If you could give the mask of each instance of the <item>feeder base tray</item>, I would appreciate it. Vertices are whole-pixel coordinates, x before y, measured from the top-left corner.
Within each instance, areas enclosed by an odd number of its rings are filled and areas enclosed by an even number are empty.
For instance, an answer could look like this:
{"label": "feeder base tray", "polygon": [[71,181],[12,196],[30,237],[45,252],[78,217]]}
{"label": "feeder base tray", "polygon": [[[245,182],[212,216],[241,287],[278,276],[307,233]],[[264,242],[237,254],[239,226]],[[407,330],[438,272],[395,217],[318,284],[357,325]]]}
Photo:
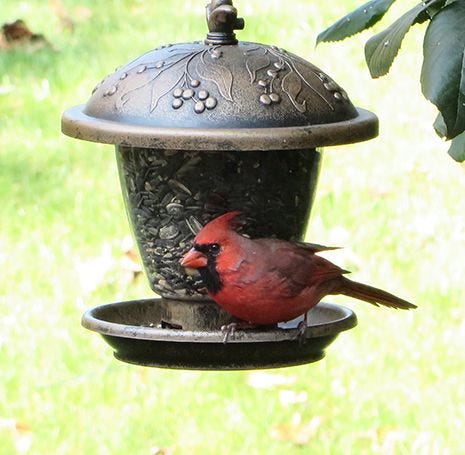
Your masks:
{"label": "feeder base tray", "polygon": [[235,370],[284,367],[316,362],[325,356],[325,348],[332,343],[340,332],[353,328],[357,323],[356,315],[350,310],[342,306],[321,302],[308,313],[308,325],[303,338],[299,340],[298,325],[303,317],[268,328],[237,330],[227,343],[223,342],[224,335],[220,329],[221,325],[233,322],[232,318],[213,302],[191,302],[162,299],[146,299],[106,304],[89,310],[82,316],[82,324],[85,328],[100,333],[105,340],[114,350],[114,354],[117,359],[128,363],[146,366],[168,368],[212,370]]}

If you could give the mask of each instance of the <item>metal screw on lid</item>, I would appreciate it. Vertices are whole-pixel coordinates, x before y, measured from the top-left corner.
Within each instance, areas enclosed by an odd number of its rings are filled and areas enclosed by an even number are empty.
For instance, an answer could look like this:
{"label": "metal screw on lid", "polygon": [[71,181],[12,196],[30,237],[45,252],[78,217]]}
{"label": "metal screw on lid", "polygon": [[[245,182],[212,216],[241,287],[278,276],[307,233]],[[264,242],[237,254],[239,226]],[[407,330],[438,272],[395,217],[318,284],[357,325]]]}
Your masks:
{"label": "metal screw on lid", "polygon": [[209,30],[205,43],[212,45],[233,45],[238,43],[235,35],[234,30],[243,30],[245,25],[244,19],[237,17],[237,10],[232,4],[232,0],[213,0],[206,8],[207,21]]}

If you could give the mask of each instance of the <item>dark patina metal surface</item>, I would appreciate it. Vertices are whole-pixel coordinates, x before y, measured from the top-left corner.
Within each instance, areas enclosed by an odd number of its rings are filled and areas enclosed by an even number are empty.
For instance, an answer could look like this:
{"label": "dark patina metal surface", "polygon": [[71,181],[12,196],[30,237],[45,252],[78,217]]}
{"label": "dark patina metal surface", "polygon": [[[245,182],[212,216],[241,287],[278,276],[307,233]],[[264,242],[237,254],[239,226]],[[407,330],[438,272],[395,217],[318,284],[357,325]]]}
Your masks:
{"label": "dark patina metal surface", "polygon": [[63,113],[62,128],[64,133],[73,137],[97,142],[160,149],[232,150],[289,150],[357,142],[377,136],[378,120],[373,113],[354,107],[344,89],[320,69],[303,59],[279,47],[247,42],[237,42],[233,30],[244,26],[231,2],[214,1],[207,7],[210,32],[205,41],[165,45],[144,54],[115,71],[96,86],[87,104],[72,108]]}
{"label": "dark patina metal surface", "polygon": [[103,305],[90,310],[83,315],[82,322],[83,326],[100,334],[114,350],[115,357],[126,362],[147,366],[198,369],[231,369],[270,368],[296,365],[317,361],[324,357],[326,348],[337,336],[340,332],[353,328],[357,323],[355,313],[344,307],[326,303],[320,303],[308,313],[308,325],[303,344],[298,337],[297,320],[279,327],[257,330],[238,330],[227,343],[223,343],[224,336],[219,327],[232,321],[231,317],[218,306],[204,302],[190,303],[158,299],[150,299]]}

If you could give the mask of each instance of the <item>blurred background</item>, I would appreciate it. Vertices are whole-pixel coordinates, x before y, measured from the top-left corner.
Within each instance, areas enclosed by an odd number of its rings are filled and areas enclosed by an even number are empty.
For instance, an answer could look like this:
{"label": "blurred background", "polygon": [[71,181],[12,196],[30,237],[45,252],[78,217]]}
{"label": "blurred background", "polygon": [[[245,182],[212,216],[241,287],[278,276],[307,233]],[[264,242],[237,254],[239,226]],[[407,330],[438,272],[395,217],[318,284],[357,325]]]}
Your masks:
{"label": "blurred background", "polygon": [[[359,327],[340,335],[321,362],[293,368],[250,372],[204,372],[149,369],[119,363],[99,336],[80,327],[81,313],[101,303],[153,296],[136,260],[123,205],[112,147],[69,139],[60,133],[61,111],[88,99],[93,86],[116,67],[161,44],[202,39],[205,35],[204,0],[100,1],[83,0],[1,0],[0,24],[22,19],[34,34],[43,34],[30,45],[13,47],[0,42],[0,454],[309,454],[455,454],[464,452],[465,400],[465,314],[463,298],[463,266],[465,259],[465,171],[445,153],[448,147],[432,131],[436,111],[420,94],[419,76],[424,25],[412,28],[388,77],[372,81],[363,59],[363,46],[371,31],[340,43],[314,45],[317,34],[362,2],[347,0],[336,2],[234,0],[240,16],[246,18],[246,30],[237,33],[240,39],[278,45],[315,63],[345,88],[355,105],[374,111],[380,118],[380,137],[365,143],[326,149],[318,190],[307,237],[308,241],[345,247],[329,255],[332,260],[354,273],[352,278],[385,288],[419,305],[411,313],[381,309],[343,297],[329,299],[352,308],[358,315]],[[415,2],[407,1],[394,6],[384,26]]]}

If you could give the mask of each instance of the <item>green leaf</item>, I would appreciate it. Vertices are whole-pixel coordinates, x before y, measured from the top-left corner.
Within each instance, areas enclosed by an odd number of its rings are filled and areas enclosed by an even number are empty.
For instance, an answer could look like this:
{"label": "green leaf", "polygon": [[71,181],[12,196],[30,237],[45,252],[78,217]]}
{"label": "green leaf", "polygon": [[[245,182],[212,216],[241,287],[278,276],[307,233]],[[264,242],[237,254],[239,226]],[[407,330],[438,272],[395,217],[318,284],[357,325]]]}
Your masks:
{"label": "green leaf", "polygon": [[448,139],[456,137],[465,130],[465,56],[464,52],[465,44],[465,1],[456,1],[447,5],[433,17],[426,31],[423,45],[424,59],[421,74],[421,85],[424,96],[437,106],[442,115],[446,126]]}
{"label": "green leaf", "polygon": [[380,20],[388,10],[395,0],[371,0],[342,18],[318,35],[316,43],[324,42],[339,41],[358,33],[372,26]]}
{"label": "green leaf", "polygon": [[465,160],[465,132],[462,132],[462,133],[458,135],[452,140],[451,145],[448,151],[448,154],[455,160],[459,162],[464,162]]}
{"label": "green leaf", "polygon": [[376,78],[384,75],[388,73],[393,61],[397,55],[404,37],[410,28],[416,21],[421,14],[435,2],[421,3],[410,10],[398,19],[386,29],[369,39],[365,46],[365,56],[372,78]]}
{"label": "green leaf", "polygon": [[447,4],[446,0],[442,0],[440,1],[431,3],[425,12],[425,16],[423,21],[420,14],[420,16],[418,22],[419,23],[421,23],[425,21],[425,20],[429,20],[442,9],[445,4]]}
{"label": "green leaf", "polygon": [[447,128],[443,118],[440,112],[439,112],[437,116],[433,125],[433,127],[438,135],[439,137],[444,138],[447,136]]}

